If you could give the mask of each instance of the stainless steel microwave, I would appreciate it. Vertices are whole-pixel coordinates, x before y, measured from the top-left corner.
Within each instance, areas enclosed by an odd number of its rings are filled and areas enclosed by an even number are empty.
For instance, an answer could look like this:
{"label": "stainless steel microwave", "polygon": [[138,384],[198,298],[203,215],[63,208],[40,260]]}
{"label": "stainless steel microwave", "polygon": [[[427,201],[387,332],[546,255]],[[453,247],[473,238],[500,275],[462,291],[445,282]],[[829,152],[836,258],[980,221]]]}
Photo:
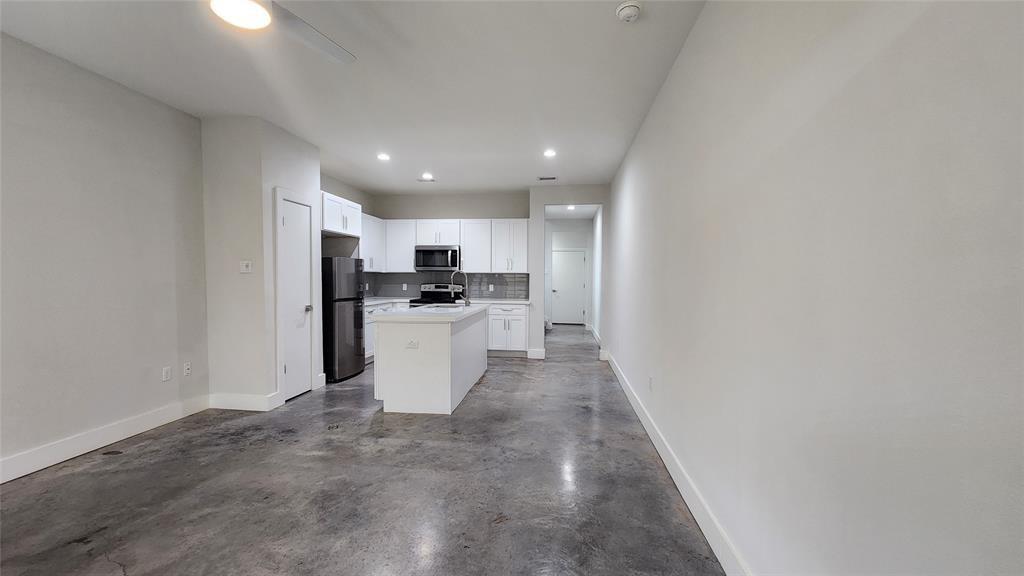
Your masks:
{"label": "stainless steel microwave", "polygon": [[415,259],[414,266],[417,271],[454,271],[460,269],[461,256],[460,245],[419,245],[415,247]]}

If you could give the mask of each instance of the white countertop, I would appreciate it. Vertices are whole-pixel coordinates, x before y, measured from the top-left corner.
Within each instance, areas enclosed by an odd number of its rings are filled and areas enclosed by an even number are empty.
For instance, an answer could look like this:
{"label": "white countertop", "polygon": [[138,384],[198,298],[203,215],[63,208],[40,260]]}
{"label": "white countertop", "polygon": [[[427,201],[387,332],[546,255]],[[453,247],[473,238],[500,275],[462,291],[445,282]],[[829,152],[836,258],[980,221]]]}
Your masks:
{"label": "white countertop", "polygon": [[382,311],[374,313],[374,318],[377,323],[425,323],[434,324],[459,322],[479,314],[486,313],[488,306],[484,305],[456,306],[429,305],[403,310]]}
{"label": "white countertop", "polygon": [[[497,299],[473,298],[470,303],[474,304],[489,305],[495,304],[502,305],[511,305],[516,304],[529,305],[531,300],[517,299]],[[407,303],[412,299],[407,297],[372,297],[368,298],[364,298],[364,305],[375,305],[391,303]]]}
{"label": "white countertop", "polygon": [[408,297],[372,297],[368,298],[364,298],[364,305],[371,305],[391,303],[408,303],[411,299]]}

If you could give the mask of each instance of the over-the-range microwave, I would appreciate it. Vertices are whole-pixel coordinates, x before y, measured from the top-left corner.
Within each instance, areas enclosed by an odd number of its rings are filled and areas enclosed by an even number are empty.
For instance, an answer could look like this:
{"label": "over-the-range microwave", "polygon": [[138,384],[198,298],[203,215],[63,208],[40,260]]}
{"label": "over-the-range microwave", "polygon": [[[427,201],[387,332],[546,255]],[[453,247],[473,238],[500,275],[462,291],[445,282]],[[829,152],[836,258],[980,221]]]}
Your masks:
{"label": "over-the-range microwave", "polygon": [[460,268],[461,257],[459,245],[419,245],[415,247],[415,259],[414,266],[417,271],[454,271]]}

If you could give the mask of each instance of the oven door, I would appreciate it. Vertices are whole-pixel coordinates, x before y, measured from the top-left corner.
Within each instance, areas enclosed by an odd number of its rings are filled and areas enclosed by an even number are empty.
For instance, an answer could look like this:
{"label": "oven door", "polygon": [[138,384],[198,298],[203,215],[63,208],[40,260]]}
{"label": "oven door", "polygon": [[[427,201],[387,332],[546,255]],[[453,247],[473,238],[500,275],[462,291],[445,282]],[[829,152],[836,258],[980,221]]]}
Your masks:
{"label": "oven door", "polygon": [[460,247],[457,245],[449,245],[445,246],[416,246],[415,251],[415,269],[418,271],[453,271],[459,269],[460,255]]}

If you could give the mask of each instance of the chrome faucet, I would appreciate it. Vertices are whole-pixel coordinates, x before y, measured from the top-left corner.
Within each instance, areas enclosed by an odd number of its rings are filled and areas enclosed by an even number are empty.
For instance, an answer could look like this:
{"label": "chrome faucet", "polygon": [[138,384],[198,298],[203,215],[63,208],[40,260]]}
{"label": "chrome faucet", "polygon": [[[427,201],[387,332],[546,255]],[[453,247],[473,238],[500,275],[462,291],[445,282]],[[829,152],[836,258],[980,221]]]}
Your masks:
{"label": "chrome faucet", "polygon": [[454,279],[455,275],[460,273],[464,276],[465,283],[463,291],[463,296],[466,306],[472,305],[468,296],[468,276],[463,270],[459,269],[452,272],[449,283],[451,287],[452,293],[453,298],[454,296]]}

